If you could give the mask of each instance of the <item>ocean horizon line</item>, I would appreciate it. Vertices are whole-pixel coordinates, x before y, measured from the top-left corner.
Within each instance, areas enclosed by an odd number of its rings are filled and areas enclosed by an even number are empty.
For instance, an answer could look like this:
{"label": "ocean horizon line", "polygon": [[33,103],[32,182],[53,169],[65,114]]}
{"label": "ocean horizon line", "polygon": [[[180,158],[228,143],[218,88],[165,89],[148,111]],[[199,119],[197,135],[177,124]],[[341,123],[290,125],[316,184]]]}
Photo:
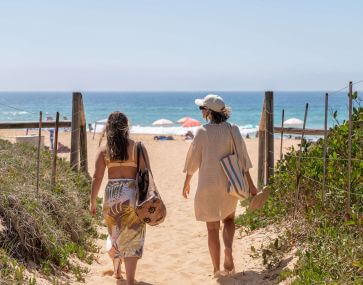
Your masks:
{"label": "ocean horizon line", "polygon": [[[88,90],[83,90],[0,90],[0,93],[25,93],[23,92],[30,93],[73,93],[78,92],[83,93],[81,92],[94,93],[160,93],[216,93],[221,92],[219,93],[224,93],[229,92],[227,93],[248,92],[265,92],[269,91],[282,93],[287,92],[317,92],[328,93],[332,92],[341,93],[345,93],[344,89],[343,91],[332,90],[317,90],[311,89],[307,90],[303,89],[299,90],[300,89],[273,90],[275,89],[257,90],[198,90]],[[362,90],[354,90],[358,92],[363,92],[363,88]]]}

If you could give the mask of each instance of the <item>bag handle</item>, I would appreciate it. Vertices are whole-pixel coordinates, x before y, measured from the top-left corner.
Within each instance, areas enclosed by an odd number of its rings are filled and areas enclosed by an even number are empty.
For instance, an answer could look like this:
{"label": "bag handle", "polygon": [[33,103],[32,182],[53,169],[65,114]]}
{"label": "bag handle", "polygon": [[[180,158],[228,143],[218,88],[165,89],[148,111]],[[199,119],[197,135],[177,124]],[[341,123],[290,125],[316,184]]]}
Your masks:
{"label": "bag handle", "polygon": [[136,157],[137,155],[137,172],[141,171],[140,170],[140,147],[141,149],[140,144],[142,143],[138,142],[136,144],[136,149],[137,153]]}
{"label": "bag handle", "polygon": [[[237,155],[238,161],[240,160],[239,157],[235,141],[232,130],[232,128],[231,124],[227,123],[227,125],[231,135],[233,143],[234,153]],[[245,172],[244,170],[241,171]]]}
{"label": "bag handle", "polygon": [[230,134],[232,138],[233,144],[233,148],[234,152],[237,156],[237,157],[239,161],[239,158],[236,145],[233,135],[232,130],[231,124],[227,123],[228,128],[230,132]]}
{"label": "bag handle", "polygon": [[[143,146],[142,142],[138,142],[137,145],[137,171],[141,170],[140,169],[140,155],[141,157],[142,156],[145,166],[145,168],[149,168],[148,169],[152,175],[153,175],[149,165],[146,164],[148,164],[143,150]],[[141,153],[141,155],[139,154]]]}
{"label": "bag handle", "polygon": [[[237,156],[237,160],[238,162],[236,163],[239,163],[239,159],[240,161],[238,154],[236,145],[232,131],[232,127],[231,124],[227,123],[228,128],[230,132],[232,138],[234,150],[234,152]],[[251,195],[250,192],[250,188],[249,191],[249,196]],[[242,172],[246,172],[243,170],[242,168]]]}

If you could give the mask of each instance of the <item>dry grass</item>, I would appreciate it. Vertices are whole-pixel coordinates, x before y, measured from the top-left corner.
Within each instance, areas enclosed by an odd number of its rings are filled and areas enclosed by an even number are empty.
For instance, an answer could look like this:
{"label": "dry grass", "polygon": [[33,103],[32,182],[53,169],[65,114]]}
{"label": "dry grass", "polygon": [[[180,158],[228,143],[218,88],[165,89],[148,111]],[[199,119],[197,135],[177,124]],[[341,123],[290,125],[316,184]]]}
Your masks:
{"label": "dry grass", "polygon": [[88,252],[95,252],[96,248],[92,239],[98,235],[91,217],[87,211],[90,182],[84,175],[76,173],[70,170],[68,163],[62,160],[58,160],[58,175],[55,189],[51,189],[50,183],[51,171],[51,154],[46,151],[41,151],[40,187],[38,196],[36,189],[36,148],[23,144],[13,144],[0,140],[0,217],[3,230],[0,233],[0,248],[4,249],[6,253],[24,263],[31,261],[38,265],[45,274],[54,274],[59,269],[66,271],[72,270],[79,271],[70,263],[70,258],[75,255],[82,260],[92,262],[92,255]]}

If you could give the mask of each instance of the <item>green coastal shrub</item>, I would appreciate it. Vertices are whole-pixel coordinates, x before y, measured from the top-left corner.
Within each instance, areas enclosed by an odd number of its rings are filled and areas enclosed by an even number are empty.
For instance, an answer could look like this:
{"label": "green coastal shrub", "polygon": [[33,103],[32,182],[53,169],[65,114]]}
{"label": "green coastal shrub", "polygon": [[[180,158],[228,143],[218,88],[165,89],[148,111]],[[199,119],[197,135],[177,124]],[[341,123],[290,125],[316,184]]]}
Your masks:
{"label": "green coastal shrub", "polygon": [[[40,176],[39,194],[36,190],[37,153],[35,148],[30,145],[22,144],[12,144],[0,139],[0,218],[5,229],[0,234],[0,246],[8,255],[25,264],[30,261],[36,264],[43,273],[51,275],[60,269],[66,272],[75,270],[77,266],[70,262],[71,257],[76,257],[91,264],[93,257],[91,252],[98,250],[92,240],[97,236],[96,225],[87,211],[89,202],[90,181],[85,175],[72,171],[65,160],[57,159],[57,174],[56,185],[53,190],[50,185],[52,156],[48,151],[41,151]],[[80,275],[78,280],[83,280]]]}
{"label": "green coastal shrub", "polygon": [[[291,231],[291,237],[298,244],[303,244],[304,250],[299,253],[300,258],[293,272],[295,276],[295,284],[362,284],[363,268],[363,235],[362,228],[363,206],[363,191],[361,174],[363,168],[362,127],[363,111],[361,107],[355,107],[353,111],[352,122],[352,162],[350,210],[347,213],[348,143],[348,122],[344,121],[330,130],[327,140],[327,169],[325,197],[323,202],[323,140],[321,139],[316,142],[304,142],[302,150],[300,168],[298,164],[298,158],[300,151],[293,148],[277,164],[274,176],[269,186],[271,194],[264,208],[254,213],[245,213],[236,219],[236,223],[248,232],[282,220],[289,220],[289,232]],[[299,195],[296,197],[297,174],[300,174]]]}

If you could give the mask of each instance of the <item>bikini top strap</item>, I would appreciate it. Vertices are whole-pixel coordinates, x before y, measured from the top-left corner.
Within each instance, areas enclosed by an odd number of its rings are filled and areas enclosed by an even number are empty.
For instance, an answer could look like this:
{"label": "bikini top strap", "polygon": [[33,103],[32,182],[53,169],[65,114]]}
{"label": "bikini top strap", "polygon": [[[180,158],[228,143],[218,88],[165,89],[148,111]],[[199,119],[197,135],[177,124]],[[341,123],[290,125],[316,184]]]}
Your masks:
{"label": "bikini top strap", "polygon": [[134,142],[132,152],[132,159],[131,159],[134,163],[135,161],[135,154],[136,146],[137,142]]}
{"label": "bikini top strap", "polygon": [[139,142],[135,142],[137,154],[136,156],[137,164],[136,162],[137,168],[137,172],[139,172],[140,168],[140,159],[141,143]]}

